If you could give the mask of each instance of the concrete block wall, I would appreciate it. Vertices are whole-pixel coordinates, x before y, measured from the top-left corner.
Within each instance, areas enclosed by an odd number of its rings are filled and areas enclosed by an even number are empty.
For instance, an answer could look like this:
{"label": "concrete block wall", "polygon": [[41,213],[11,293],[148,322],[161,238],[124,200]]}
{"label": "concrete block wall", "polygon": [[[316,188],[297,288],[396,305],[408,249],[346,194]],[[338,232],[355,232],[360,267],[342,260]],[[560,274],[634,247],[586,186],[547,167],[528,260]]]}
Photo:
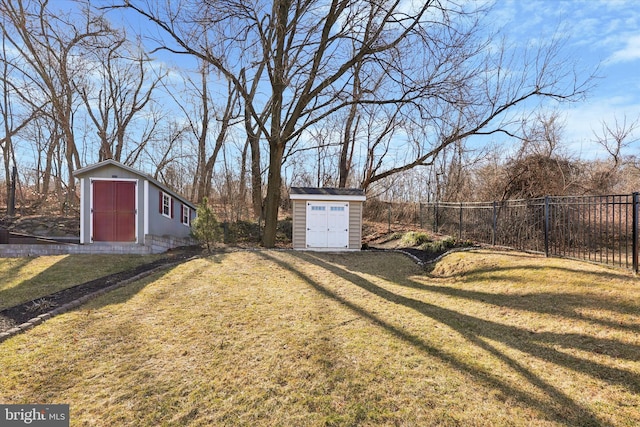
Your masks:
{"label": "concrete block wall", "polygon": [[163,236],[151,235],[147,234],[145,237],[145,246],[150,248],[151,253],[163,253],[169,249],[183,246],[187,246],[196,245],[198,242],[191,238],[182,238],[171,236]]}
{"label": "concrete block wall", "polygon": [[100,245],[96,244],[90,245],[56,244],[6,244],[0,246],[0,257],[32,257],[50,255],[77,254],[146,254],[152,253],[150,248],[142,245],[128,244]]}
{"label": "concrete block wall", "polygon": [[163,253],[172,248],[197,244],[196,241],[190,238],[179,238],[168,236],[145,235],[145,245],[130,243],[98,243],[81,245],[75,244],[0,244],[0,257],[8,258],[13,257],[31,257],[51,255],[76,254],[130,254],[139,255]]}

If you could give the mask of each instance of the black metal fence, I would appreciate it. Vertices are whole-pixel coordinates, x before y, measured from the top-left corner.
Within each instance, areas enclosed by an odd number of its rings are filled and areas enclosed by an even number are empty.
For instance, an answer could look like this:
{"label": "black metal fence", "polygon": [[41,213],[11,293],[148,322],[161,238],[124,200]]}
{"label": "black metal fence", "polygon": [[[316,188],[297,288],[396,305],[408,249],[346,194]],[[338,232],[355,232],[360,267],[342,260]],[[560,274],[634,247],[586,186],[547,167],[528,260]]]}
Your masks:
{"label": "black metal fence", "polygon": [[630,269],[638,273],[638,211],[640,200],[639,193],[623,195],[552,197],[524,200],[512,200],[500,202],[458,203],[408,203],[396,204],[366,201],[365,216],[371,217],[375,212],[376,219],[388,222],[390,231],[396,225],[411,225],[439,233],[451,235],[459,239],[543,253],[547,256],[559,256],[587,260]]}

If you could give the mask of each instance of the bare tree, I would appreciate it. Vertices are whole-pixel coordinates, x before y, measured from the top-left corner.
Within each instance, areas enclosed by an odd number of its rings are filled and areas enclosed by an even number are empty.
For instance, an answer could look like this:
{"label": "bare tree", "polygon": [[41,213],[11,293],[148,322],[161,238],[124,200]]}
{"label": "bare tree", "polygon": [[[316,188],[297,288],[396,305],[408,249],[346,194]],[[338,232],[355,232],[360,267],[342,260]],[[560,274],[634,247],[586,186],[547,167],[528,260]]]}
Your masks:
{"label": "bare tree", "polygon": [[354,65],[353,69],[352,90],[351,97],[354,101],[349,108],[344,125],[342,137],[340,155],[338,165],[339,180],[338,187],[342,188],[346,187],[353,164],[353,157],[356,144],[355,143],[359,130],[361,119],[358,100],[361,99],[361,95],[363,90],[362,85],[361,75],[363,63],[359,62]]}
{"label": "bare tree", "polygon": [[[530,105],[535,99],[562,102],[576,101],[582,99],[591,86],[592,75],[580,80],[576,71],[565,63],[565,59],[559,57],[561,46],[559,40],[552,39],[548,45],[540,46],[534,52],[511,50],[505,45],[493,50],[481,45],[470,51],[466,50],[455,58],[445,56],[432,59],[442,63],[425,68],[433,73],[428,79],[432,84],[426,88],[419,108],[412,111],[405,120],[413,122],[409,131],[416,135],[412,138],[417,142],[406,148],[411,151],[412,159],[401,162],[399,166],[389,167],[371,177],[370,183],[415,167],[432,165],[436,158],[446,147],[473,136],[501,135],[518,140],[526,139],[526,135],[520,135],[523,109],[538,107]],[[442,78],[443,68],[452,74]],[[474,48],[466,43],[465,49]],[[447,58],[451,59],[452,64],[447,63]]]}
{"label": "bare tree", "polygon": [[[80,14],[72,16],[61,16],[52,10],[47,0],[37,0],[26,2],[22,0],[0,0],[0,15],[4,16],[7,25],[3,27],[4,37],[20,60],[22,75],[30,80],[32,109],[37,110],[45,101],[48,106],[45,111],[56,131],[50,133],[59,137],[59,147],[64,158],[64,168],[66,172],[66,204],[75,201],[75,182],[72,171],[81,166],[75,141],[74,119],[78,102],[74,83],[86,77],[86,69],[78,52],[87,46],[99,44],[101,37],[111,34],[111,30],[104,19],[91,13],[88,8],[83,8]],[[62,164],[57,171],[62,171]]]}
{"label": "bare tree", "polygon": [[613,123],[601,122],[601,128],[600,132],[593,131],[594,141],[602,147],[609,156],[605,159],[595,159],[587,164],[588,177],[585,181],[585,191],[591,194],[606,194],[612,192],[616,188],[621,189],[625,187],[623,182],[629,178],[631,170],[626,168],[635,164],[635,156],[631,153],[624,154],[627,148],[640,139],[635,133],[640,126],[640,117],[630,122],[625,115],[621,120],[614,116]]}
{"label": "bare tree", "polygon": [[640,127],[640,117],[629,123],[625,115],[620,121],[616,116],[612,125],[603,120],[601,123],[601,133],[594,132],[595,142],[602,146],[610,156],[614,167],[617,168],[621,164],[623,156],[623,150],[631,144],[640,140],[640,136],[634,136],[634,132]]}
{"label": "bare tree", "polygon": [[185,164],[193,164],[193,155],[189,152],[186,154],[182,148],[186,143],[186,136],[190,131],[189,126],[174,119],[164,121],[159,131],[154,134],[149,143],[144,149],[145,158],[142,163],[150,163],[149,168],[153,170],[152,176],[170,186],[176,190],[187,194],[186,187],[186,181],[195,171],[187,173]]}
{"label": "bare tree", "polygon": [[[491,166],[480,169],[477,176],[480,180],[478,192],[489,195],[494,200],[504,200],[514,198],[532,198],[550,195],[573,195],[581,193],[580,187],[581,173],[580,163],[567,154],[562,143],[564,124],[562,117],[557,111],[535,113],[531,119],[522,122],[519,145],[514,149],[505,152],[500,146],[493,148],[494,153],[488,157]],[[502,157],[501,161],[496,159]]]}
{"label": "bare tree", "polygon": [[[198,102],[197,107],[198,111],[192,115],[182,107],[190,129],[197,142],[197,164],[193,182],[193,194],[200,204],[204,198],[210,198],[212,179],[217,158],[230,130],[238,116],[238,92],[232,84],[227,83],[226,103],[219,106],[212,102],[212,95],[209,91],[210,65],[206,62],[201,64],[199,72],[200,78],[200,87],[192,86],[196,93]],[[209,142],[213,138],[213,145]],[[215,132],[215,136],[210,135]]]}
{"label": "bare tree", "polygon": [[9,57],[6,44],[5,31],[0,34],[2,38],[2,45],[0,55],[0,61],[2,65],[0,73],[0,85],[2,89],[2,98],[0,102],[0,122],[2,122],[2,136],[0,140],[0,147],[2,151],[5,176],[7,207],[7,212],[10,217],[15,206],[16,172],[18,165],[15,153],[14,137],[22,131],[35,119],[42,113],[42,108],[36,108],[32,110],[28,110],[23,114],[18,113],[22,99],[21,94],[26,93],[17,84],[12,75],[16,65]]}
{"label": "bare tree", "polygon": [[[135,121],[150,103],[154,93],[166,75],[164,71],[148,69],[150,60],[139,46],[131,45],[128,41],[126,34],[114,31],[109,36],[110,43],[101,42],[102,46],[88,46],[84,60],[91,63],[92,80],[73,81],[74,87],[80,95],[90,118],[96,129],[99,140],[98,160],[112,159],[131,165],[151,136],[149,132],[134,131]],[[137,141],[132,140],[134,135],[144,135]]]}
{"label": "bare tree", "polygon": [[[119,7],[132,9],[156,24],[171,40],[159,40],[159,48],[180,54],[193,55],[211,64],[236,86],[244,102],[246,111],[268,145],[268,172],[263,243],[267,248],[274,245],[282,182],[282,166],[287,149],[313,126],[330,116],[353,105],[394,105],[422,131],[413,136],[404,161],[382,167],[367,180],[371,183],[418,166],[427,165],[447,146],[473,135],[511,132],[508,127],[514,122],[508,114],[518,106],[535,97],[574,101],[582,95],[586,87],[557,56],[559,46],[553,44],[524,57],[526,62],[517,66],[515,59],[522,57],[522,52],[508,56],[507,50],[491,51],[489,40],[478,42],[479,18],[485,10],[468,10],[472,5],[427,1],[419,3],[336,0],[329,3],[312,0],[281,0],[250,2],[234,0],[172,3],[169,10],[150,2],[123,2]],[[370,87],[369,82],[353,85],[357,65],[360,80],[381,75],[385,77],[374,91],[363,92],[354,98],[354,87]],[[261,96],[251,97],[242,79],[243,74],[250,82],[259,80]],[[269,113],[267,117],[261,115],[267,105]],[[261,68],[267,72],[263,79],[260,73]]]}

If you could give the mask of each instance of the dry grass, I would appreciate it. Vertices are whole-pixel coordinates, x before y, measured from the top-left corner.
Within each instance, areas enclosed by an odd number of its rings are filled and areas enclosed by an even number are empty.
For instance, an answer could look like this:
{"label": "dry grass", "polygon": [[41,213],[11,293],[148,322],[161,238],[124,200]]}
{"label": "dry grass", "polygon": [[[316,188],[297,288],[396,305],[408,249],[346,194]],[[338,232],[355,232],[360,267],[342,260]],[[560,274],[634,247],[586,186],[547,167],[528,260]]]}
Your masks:
{"label": "dry grass", "polygon": [[266,251],[233,253],[195,260],[111,293],[0,344],[0,403],[71,403],[71,426],[242,425],[462,425],[466,426],[535,425],[636,425],[640,423],[640,291],[637,280],[627,273],[572,261],[542,258],[518,253],[467,252],[448,255],[427,275],[402,255],[378,253],[322,254]]}
{"label": "dry grass", "polygon": [[134,255],[59,255],[50,256],[15,258],[0,258],[0,310],[44,296],[103,276],[133,268],[141,264],[151,262],[160,257],[156,255],[140,256]]}

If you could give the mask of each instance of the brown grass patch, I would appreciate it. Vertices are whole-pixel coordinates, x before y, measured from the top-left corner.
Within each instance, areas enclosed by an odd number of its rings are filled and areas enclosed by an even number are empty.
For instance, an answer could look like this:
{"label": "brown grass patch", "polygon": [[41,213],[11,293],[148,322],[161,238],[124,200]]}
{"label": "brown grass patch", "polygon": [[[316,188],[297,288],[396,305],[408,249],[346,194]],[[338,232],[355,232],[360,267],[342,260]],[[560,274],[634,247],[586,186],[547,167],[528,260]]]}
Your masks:
{"label": "brown grass patch", "polygon": [[71,425],[464,425],[632,425],[640,423],[640,292],[636,279],[627,273],[572,261],[542,258],[518,253],[467,252],[448,255],[427,275],[401,254],[372,253],[324,254],[265,251],[232,253],[194,260],[99,298],[80,309],[55,318],[0,345],[0,401],[4,403],[71,403]]}

